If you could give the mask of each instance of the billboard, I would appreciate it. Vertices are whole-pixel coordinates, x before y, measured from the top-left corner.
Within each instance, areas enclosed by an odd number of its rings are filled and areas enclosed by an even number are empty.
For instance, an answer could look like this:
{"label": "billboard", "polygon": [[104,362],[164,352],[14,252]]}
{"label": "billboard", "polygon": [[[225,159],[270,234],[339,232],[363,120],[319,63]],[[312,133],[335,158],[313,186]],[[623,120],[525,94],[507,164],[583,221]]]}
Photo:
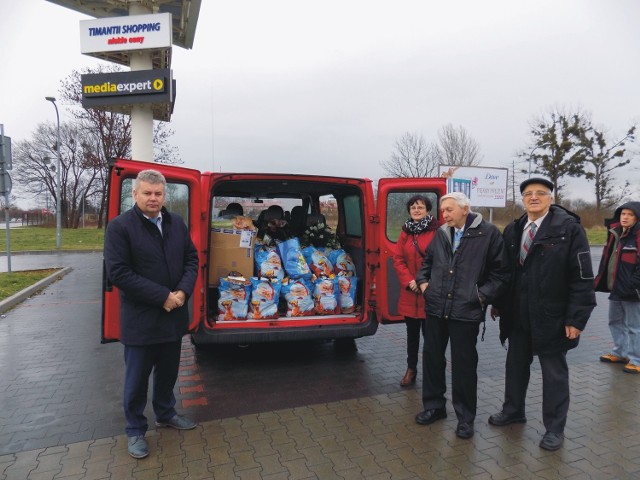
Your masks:
{"label": "billboard", "polygon": [[148,70],[125,72],[117,72],[94,74],[81,74],[82,94],[82,104],[85,108],[108,105],[121,104],[154,103],[173,102],[171,70],[167,69]]}
{"label": "billboard", "polygon": [[138,104],[151,104],[154,120],[169,121],[173,110],[176,92],[176,82],[172,77],[172,71],[168,69],[149,70],[92,74],[81,74],[82,104],[83,108],[93,108],[123,114],[130,114],[132,106]]}
{"label": "billboard", "polygon": [[447,179],[447,192],[452,192],[459,191],[465,194],[470,200],[472,206],[481,207],[505,207],[506,203],[508,179],[508,169],[504,168],[484,167],[472,167],[439,165],[439,175]]}
{"label": "billboard", "polygon": [[169,48],[172,44],[172,22],[170,12],[160,14],[136,15],[129,16],[96,19],[80,21],[80,31],[81,53],[86,54],[91,54],[109,52],[119,52],[132,50]]}

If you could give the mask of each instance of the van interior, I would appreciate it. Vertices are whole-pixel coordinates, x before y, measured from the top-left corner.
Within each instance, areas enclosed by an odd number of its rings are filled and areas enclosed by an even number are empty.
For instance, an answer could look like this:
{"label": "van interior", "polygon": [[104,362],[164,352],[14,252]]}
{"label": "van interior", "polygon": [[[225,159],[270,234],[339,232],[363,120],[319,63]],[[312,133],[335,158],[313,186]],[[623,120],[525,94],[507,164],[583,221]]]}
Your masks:
{"label": "van interior", "polygon": [[[257,322],[265,319],[251,314],[253,306],[249,305],[247,315],[233,315],[227,305],[221,305],[221,293],[228,284],[226,280],[251,282],[251,277],[264,279],[267,274],[255,258],[268,249],[282,250],[283,242],[295,249],[297,243],[301,252],[312,245],[325,254],[333,250],[342,249],[352,261],[356,279],[363,279],[365,271],[363,195],[363,188],[358,181],[349,183],[328,177],[326,182],[321,181],[269,179],[269,175],[262,175],[260,180],[234,179],[234,174],[218,180],[211,194],[210,225],[207,292],[208,298],[207,320],[211,327],[217,322]],[[330,310],[324,311],[308,311],[304,314],[296,313],[280,295],[277,318],[292,320],[316,319],[320,320],[344,313]],[[281,281],[283,291],[301,272],[288,271],[283,260],[283,271],[278,279],[273,275],[274,285]],[[355,308],[347,313],[356,316],[362,310],[362,282],[357,282],[354,295]],[[238,234],[237,227],[247,232],[243,241]],[[310,288],[317,279],[314,275]]]}

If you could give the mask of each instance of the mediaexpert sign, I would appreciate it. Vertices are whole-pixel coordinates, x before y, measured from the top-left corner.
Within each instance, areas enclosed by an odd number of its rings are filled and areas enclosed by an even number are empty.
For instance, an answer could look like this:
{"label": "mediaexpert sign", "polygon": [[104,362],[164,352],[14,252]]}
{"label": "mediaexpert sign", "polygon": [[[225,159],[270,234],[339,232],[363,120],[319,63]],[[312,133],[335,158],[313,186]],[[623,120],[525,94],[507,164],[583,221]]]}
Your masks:
{"label": "mediaexpert sign", "polygon": [[81,53],[86,54],[109,52],[117,52],[133,50],[169,48],[172,44],[172,20],[171,13],[136,15],[80,21],[80,33]]}
{"label": "mediaexpert sign", "polygon": [[447,179],[447,192],[461,191],[466,194],[470,200],[472,206],[483,207],[505,207],[506,203],[508,179],[508,169],[504,168],[480,167],[468,167],[439,165],[439,175]]}
{"label": "mediaexpert sign", "polygon": [[88,108],[109,105],[136,104],[141,103],[169,103],[173,101],[172,74],[171,69],[155,69],[138,71],[91,74],[81,74],[82,94],[82,106]]}

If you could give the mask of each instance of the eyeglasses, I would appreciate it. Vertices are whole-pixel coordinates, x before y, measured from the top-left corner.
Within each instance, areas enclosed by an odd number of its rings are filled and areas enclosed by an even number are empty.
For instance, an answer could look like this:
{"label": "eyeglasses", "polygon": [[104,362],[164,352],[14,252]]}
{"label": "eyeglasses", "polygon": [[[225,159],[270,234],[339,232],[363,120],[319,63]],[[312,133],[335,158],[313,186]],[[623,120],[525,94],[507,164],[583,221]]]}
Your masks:
{"label": "eyeglasses", "polygon": [[529,198],[535,195],[537,197],[542,197],[546,196],[551,195],[551,193],[547,191],[527,191],[521,195],[525,198]]}

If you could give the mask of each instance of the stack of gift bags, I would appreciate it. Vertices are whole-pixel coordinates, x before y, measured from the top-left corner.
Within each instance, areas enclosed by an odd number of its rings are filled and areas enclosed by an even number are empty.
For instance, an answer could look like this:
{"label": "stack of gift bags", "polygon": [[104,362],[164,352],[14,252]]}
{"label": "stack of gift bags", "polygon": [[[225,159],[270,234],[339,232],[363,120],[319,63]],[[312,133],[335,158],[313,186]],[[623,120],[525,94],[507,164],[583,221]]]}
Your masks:
{"label": "stack of gift bags", "polygon": [[356,309],[356,298],[357,280],[354,262],[344,249],[318,248],[312,245],[302,248],[298,238],[294,237],[273,244],[255,243],[255,276],[249,279],[233,275],[221,278],[219,284],[218,321],[254,319],[255,320],[320,315],[333,315],[343,313],[353,313]]}

